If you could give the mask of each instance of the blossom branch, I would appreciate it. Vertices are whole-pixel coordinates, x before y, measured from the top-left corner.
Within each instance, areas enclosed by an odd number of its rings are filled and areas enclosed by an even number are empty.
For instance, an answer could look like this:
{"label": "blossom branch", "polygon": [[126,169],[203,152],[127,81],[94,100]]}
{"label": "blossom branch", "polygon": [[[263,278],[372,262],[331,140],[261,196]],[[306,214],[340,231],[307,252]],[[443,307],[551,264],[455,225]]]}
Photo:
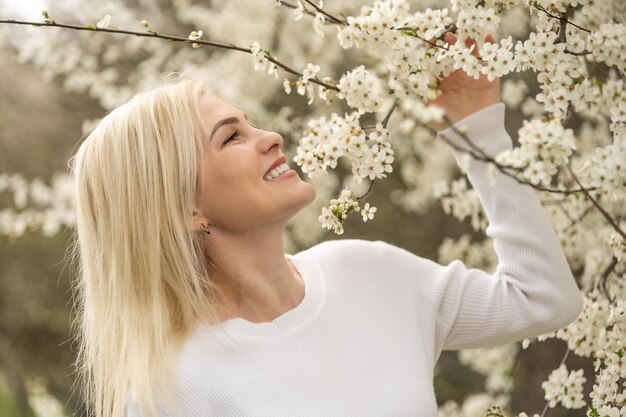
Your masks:
{"label": "blossom branch", "polygon": [[[388,122],[391,116],[398,104],[398,100],[395,100],[391,108],[390,109],[387,113],[382,122],[381,122],[384,128],[386,128],[388,124]],[[375,181],[376,180],[371,180],[368,188],[366,192],[361,196],[357,198],[357,201],[360,201],[370,194],[371,190],[373,189],[373,185]]]}
{"label": "blossom branch", "polygon": [[[310,0],[304,0],[309,4],[318,12],[322,14],[330,19],[330,23],[342,25],[347,25],[347,22],[344,20],[336,17],[323,10],[323,9],[316,5]],[[300,6],[282,0],[278,0],[278,4],[292,9],[298,9]],[[312,16],[315,17],[316,13],[304,7],[303,8],[303,12]]]}
{"label": "blossom branch", "polygon": [[[558,368],[562,365],[564,365],[568,357],[570,352],[569,347],[568,347],[558,367],[556,368]],[[544,407],[540,416],[541,417],[545,417],[545,415],[549,406],[550,401],[547,401]]]}
{"label": "blossom branch", "polygon": [[395,109],[399,103],[398,100],[395,100],[391,108],[386,115],[381,123],[382,123],[383,127],[386,128],[390,117]]}
{"label": "blossom branch", "polygon": [[618,259],[613,255],[611,261],[605,269],[600,276],[596,285],[600,291],[611,303],[614,301],[614,297],[610,297],[606,287],[606,281],[613,270],[614,270],[618,263]]}
{"label": "blossom branch", "polygon": [[[449,127],[462,138],[472,149],[468,149],[461,147],[454,143],[444,135],[438,134],[446,143],[455,149],[470,154],[475,159],[481,161],[491,163],[502,173],[510,177],[519,183],[528,185],[535,189],[552,193],[558,193],[567,195],[582,192],[584,189],[561,190],[544,187],[522,179],[507,171],[507,169],[515,169],[512,167],[503,165],[487,154],[480,148],[471,142],[467,136],[457,128],[454,125],[448,117],[443,115]],[[434,131],[431,127],[430,129]]]}
{"label": "blossom branch", "polygon": [[374,184],[375,180],[371,180],[369,185],[368,188],[364,194],[359,197],[356,198],[357,201],[360,201],[364,199],[370,194]]}
{"label": "blossom branch", "polygon": [[556,19],[565,24],[569,24],[579,29],[588,33],[592,33],[592,31],[588,29],[582,27],[570,21],[565,17],[562,14],[561,16],[552,14],[549,12],[542,6],[537,2],[536,1],[532,3],[532,6],[536,8],[537,10],[541,11],[550,17],[554,19]]}
{"label": "blossom branch", "polygon": [[[58,27],[82,31],[96,31],[130,35],[142,37],[147,37],[164,39],[177,42],[200,44],[218,48],[243,52],[252,54],[252,49],[241,47],[233,44],[220,42],[197,39],[191,39],[179,36],[161,34],[154,31],[142,32],[128,30],[108,28],[98,28],[91,25],[85,26],[81,26],[61,23],[51,20],[45,23],[39,22],[22,21],[18,20],[9,19],[7,20],[0,20],[0,24],[30,25],[37,27],[43,26],[52,27]],[[303,74],[280,62],[270,55],[266,55],[267,60],[273,63],[287,72],[295,75],[301,78]],[[316,77],[307,80],[331,90],[340,91],[336,85],[327,83],[320,80]]]}
{"label": "blossom branch", "polygon": [[611,216],[590,194],[587,189],[584,188],[573,171],[571,167],[571,161],[568,161],[567,167],[571,175],[576,182],[581,188],[581,189],[585,195],[600,212],[616,231],[626,240],[626,234],[620,227],[617,223]]}
{"label": "blossom branch", "polygon": [[322,14],[330,19],[335,23],[343,25],[347,25],[347,22],[343,20],[333,16],[323,10],[322,8],[315,4],[310,0],[305,0],[308,4],[312,6],[316,11]]}
{"label": "blossom branch", "polygon": [[[565,12],[560,15],[556,15],[549,12],[542,6],[535,1],[531,5],[538,10],[544,13],[548,16],[554,19],[559,20],[560,24],[559,33],[559,38],[558,43],[564,43],[566,38],[566,26],[569,24],[587,33],[591,34],[594,31],[587,29],[572,22],[568,18],[572,11],[578,9],[578,7],[574,8],[570,6],[568,8]],[[580,52],[575,52],[565,48],[564,52],[576,56],[584,56],[592,54],[587,49]]]}
{"label": "blossom branch", "polygon": [[[579,217],[575,219],[561,231],[564,232],[570,229],[585,218],[587,214],[591,212],[594,208],[594,206],[588,206]],[[560,204],[558,206],[562,208]]]}
{"label": "blossom branch", "polygon": [[[401,30],[405,35],[414,37],[423,41],[424,42],[429,44],[434,47],[442,49],[448,52],[449,48],[445,47],[446,46],[439,45],[434,42],[421,37],[416,35],[416,28],[408,27],[405,26],[397,28],[392,28],[396,30]],[[441,36],[435,39],[437,40],[442,40],[447,32],[456,33],[456,25],[452,25],[446,29]]]}
{"label": "blossom branch", "polygon": [[[284,6],[293,9],[297,9],[299,6],[290,3],[286,1],[280,0],[278,0],[278,6]],[[314,17],[315,15],[316,14],[308,9],[304,8],[304,12]]]}

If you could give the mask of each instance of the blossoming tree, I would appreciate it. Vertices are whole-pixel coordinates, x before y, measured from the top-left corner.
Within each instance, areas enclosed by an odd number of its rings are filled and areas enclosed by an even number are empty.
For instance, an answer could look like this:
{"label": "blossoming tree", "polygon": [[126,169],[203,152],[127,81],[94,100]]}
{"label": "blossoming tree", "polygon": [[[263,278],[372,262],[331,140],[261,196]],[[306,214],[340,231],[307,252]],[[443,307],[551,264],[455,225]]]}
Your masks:
{"label": "blossoming tree", "polygon": [[[514,412],[525,417],[525,411],[509,409],[515,358],[530,344],[554,337],[567,342],[568,350],[542,385],[546,401],[541,417],[556,405],[592,416],[626,416],[626,286],[624,281],[626,242],[626,213],[623,206],[626,195],[626,4],[620,0],[450,0],[446,4],[433,0],[342,1],[327,5],[322,1],[298,0],[232,1],[210,6],[179,0],[159,11],[127,7],[121,2],[91,2],[87,14],[75,15],[76,6],[57,5],[38,22],[0,18],[2,31],[20,25],[38,26],[12,45],[22,61],[35,63],[47,79],[59,77],[67,91],[87,92],[109,110],[128,100],[132,94],[154,86],[165,72],[184,70],[206,80],[215,93],[234,103],[244,102],[252,90],[266,102],[245,102],[248,112],[274,129],[296,138],[286,153],[317,186],[319,203],[308,208],[288,230],[287,243],[313,244],[320,240],[324,228],[343,234],[345,219],[357,212],[364,222],[375,221],[376,208],[365,202],[374,182],[384,186],[387,174],[397,170],[406,187],[388,192],[391,202],[407,211],[422,214],[439,203],[452,218],[469,221],[477,233],[488,225],[479,201],[463,174],[464,167],[472,158],[488,162],[492,175],[506,175],[535,189],[548,212],[586,301],[583,311],[576,321],[559,331],[517,344],[458,352],[460,361],[486,377],[486,392],[470,396],[463,404],[448,402],[440,406],[441,416],[508,415]],[[447,147],[434,133],[450,124],[450,115],[442,111],[442,84],[450,74],[460,71],[476,79],[502,79],[501,94],[509,112],[523,119],[515,137],[515,147],[492,157],[468,143],[460,173]],[[17,173],[0,174],[0,190],[14,194],[14,206],[0,210],[0,233],[13,238],[38,228],[48,236],[73,223],[70,178],[60,173],[48,185],[38,180],[29,182]],[[490,240],[475,241],[466,233],[456,240],[446,238],[439,249],[439,262],[461,259],[468,265],[493,270],[497,262]],[[571,354],[593,361],[595,375],[584,376],[582,369],[570,369],[566,361]],[[265,103],[281,99],[290,104],[275,112]],[[592,391],[585,397],[582,387],[589,377],[594,380]],[[83,130],[88,133],[97,120],[85,120]],[[293,110],[306,107],[305,117]],[[81,23],[69,23],[74,15]]]}

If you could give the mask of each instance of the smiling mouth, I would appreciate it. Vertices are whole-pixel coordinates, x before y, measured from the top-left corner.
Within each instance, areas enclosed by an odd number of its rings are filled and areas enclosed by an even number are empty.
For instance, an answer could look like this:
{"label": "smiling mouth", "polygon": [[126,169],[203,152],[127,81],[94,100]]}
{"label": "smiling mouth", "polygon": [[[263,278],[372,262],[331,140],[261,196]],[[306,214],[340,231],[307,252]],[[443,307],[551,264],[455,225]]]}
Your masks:
{"label": "smiling mouth", "polygon": [[283,163],[270,171],[263,177],[265,180],[270,181],[278,177],[291,170],[287,164]]}

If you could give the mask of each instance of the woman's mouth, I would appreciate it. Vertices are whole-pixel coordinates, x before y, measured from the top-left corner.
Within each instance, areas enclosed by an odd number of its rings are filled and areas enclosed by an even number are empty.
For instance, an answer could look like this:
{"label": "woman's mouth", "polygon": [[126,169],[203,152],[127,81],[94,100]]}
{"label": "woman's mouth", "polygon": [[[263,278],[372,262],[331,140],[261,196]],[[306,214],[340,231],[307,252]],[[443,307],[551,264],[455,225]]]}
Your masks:
{"label": "woman's mouth", "polygon": [[292,171],[286,163],[283,163],[270,171],[263,177],[265,180],[270,181],[282,176],[286,173]]}

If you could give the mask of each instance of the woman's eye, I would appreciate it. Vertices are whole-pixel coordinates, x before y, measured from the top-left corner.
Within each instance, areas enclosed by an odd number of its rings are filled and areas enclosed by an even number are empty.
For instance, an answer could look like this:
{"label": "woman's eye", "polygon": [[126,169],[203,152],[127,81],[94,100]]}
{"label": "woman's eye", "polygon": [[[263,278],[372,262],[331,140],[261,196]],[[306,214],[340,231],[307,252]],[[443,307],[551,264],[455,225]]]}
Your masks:
{"label": "woman's eye", "polygon": [[230,136],[225,140],[223,144],[225,144],[229,142],[237,136],[238,136],[238,132],[236,132]]}

